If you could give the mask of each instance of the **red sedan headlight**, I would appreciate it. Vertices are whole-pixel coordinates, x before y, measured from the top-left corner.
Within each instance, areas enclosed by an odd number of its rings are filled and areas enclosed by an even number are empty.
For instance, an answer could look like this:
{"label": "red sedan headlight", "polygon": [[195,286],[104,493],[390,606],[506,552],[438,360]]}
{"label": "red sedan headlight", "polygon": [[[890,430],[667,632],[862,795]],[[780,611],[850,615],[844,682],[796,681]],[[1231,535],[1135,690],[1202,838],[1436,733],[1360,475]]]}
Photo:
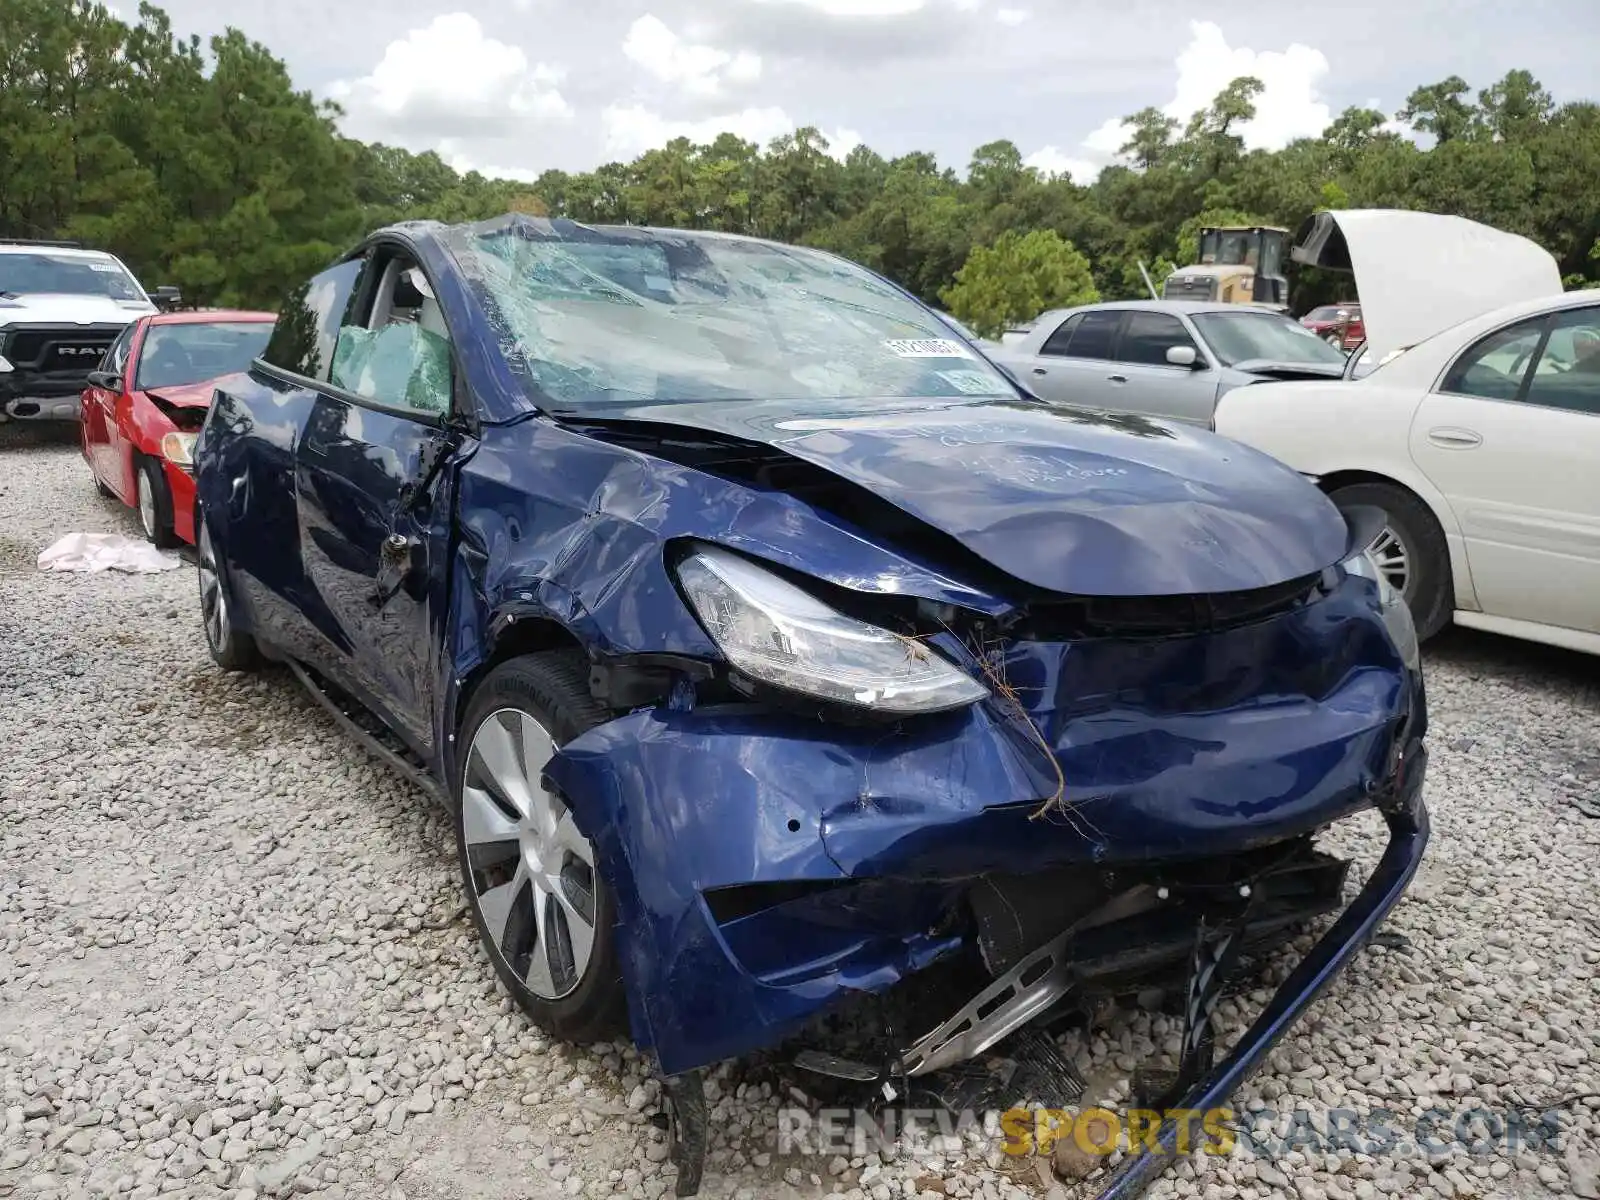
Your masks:
{"label": "red sedan headlight", "polygon": [[193,450],[198,434],[188,432],[169,432],[163,438],[161,444],[162,455],[169,461],[187,471],[193,471]]}

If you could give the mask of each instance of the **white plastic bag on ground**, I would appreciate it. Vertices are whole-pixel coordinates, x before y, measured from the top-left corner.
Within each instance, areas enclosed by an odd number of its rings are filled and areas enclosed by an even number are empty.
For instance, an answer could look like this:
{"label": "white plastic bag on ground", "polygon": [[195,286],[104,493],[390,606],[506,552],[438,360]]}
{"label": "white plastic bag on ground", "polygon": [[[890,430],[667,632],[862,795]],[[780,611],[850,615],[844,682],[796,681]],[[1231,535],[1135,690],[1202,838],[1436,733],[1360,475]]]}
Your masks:
{"label": "white plastic bag on ground", "polygon": [[72,533],[61,538],[40,554],[38,562],[39,569],[77,572],[96,573],[110,569],[133,573],[154,573],[178,568],[184,565],[178,555],[159,550],[148,542],[134,539],[118,534]]}

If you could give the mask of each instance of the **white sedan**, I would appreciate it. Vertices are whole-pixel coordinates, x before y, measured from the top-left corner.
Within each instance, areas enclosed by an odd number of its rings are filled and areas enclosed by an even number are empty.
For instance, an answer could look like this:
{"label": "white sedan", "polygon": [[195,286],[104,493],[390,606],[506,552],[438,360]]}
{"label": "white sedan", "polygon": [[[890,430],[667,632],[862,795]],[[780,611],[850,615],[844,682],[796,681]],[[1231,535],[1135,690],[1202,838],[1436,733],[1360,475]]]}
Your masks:
{"label": "white sedan", "polygon": [[[1507,285],[1528,298],[1459,322],[1408,345],[1391,330],[1375,329],[1355,228],[1348,229],[1374,356],[1385,361],[1363,378],[1334,383],[1265,384],[1231,391],[1217,408],[1217,432],[1266,451],[1316,480],[1340,507],[1369,506],[1383,509],[1388,522],[1372,548],[1381,568],[1410,604],[1420,636],[1428,637],[1449,622],[1600,654],[1600,291],[1562,293],[1555,265]],[[1450,268],[1420,284],[1411,277],[1410,333],[1431,307],[1426,291],[1450,288]],[[1486,271],[1485,260],[1456,255],[1460,270]]]}

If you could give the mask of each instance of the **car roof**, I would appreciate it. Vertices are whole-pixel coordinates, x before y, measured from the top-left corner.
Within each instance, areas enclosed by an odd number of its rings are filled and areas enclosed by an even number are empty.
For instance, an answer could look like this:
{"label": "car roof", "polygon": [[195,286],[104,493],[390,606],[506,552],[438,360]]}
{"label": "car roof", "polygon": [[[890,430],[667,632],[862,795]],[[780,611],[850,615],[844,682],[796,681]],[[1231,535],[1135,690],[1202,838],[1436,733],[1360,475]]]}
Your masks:
{"label": "car roof", "polygon": [[647,225],[592,223],[574,221],[570,218],[540,217],[522,213],[506,213],[479,221],[450,223],[426,219],[397,222],[376,230],[363,240],[363,244],[386,234],[396,234],[419,239],[439,239],[464,231],[487,233],[518,227],[522,227],[552,238],[579,236],[586,232],[620,240],[647,242],[660,239],[743,242],[771,245],[823,254],[832,253],[815,247],[808,247],[730,232]]}
{"label": "car roof", "polygon": [[8,242],[0,238],[0,254],[43,254],[55,257],[67,257],[91,260],[115,260],[115,256],[107,251],[91,248],[68,246],[52,243]]}
{"label": "car roof", "polygon": [[1548,311],[1555,311],[1600,303],[1600,288],[1562,292],[1556,295],[1528,298],[1481,315],[1499,320],[1509,320]]}
{"label": "car roof", "polygon": [[1529,298],[1482,313],[1457,323],[1414,344],[1419,346],[1444,336],[1463,337],[1469,340],[1521,319],[1538,315],[1600,304],[1600,288],[1564,292],[1550,296]]}
{"label": "car roof", "polygon": [[1050,317],[1088,311],[1119,311],[1134,310],[1163,311],[1192,316],[1201,314],[1250,312],[1271,315],[1282,315],[1270,307],[1236,303],[1145,299],[1141,300],[1101,302],[1052,310],[1040,316],[1037,320],[1042,321]]}
{"label": "car roof", "polygon": [[276,313],[245,310],[219,309],[217,310],[189,311],[157,314],[145,318],[149,325],[163,325],[227,323],[271,322],[276,320]]}

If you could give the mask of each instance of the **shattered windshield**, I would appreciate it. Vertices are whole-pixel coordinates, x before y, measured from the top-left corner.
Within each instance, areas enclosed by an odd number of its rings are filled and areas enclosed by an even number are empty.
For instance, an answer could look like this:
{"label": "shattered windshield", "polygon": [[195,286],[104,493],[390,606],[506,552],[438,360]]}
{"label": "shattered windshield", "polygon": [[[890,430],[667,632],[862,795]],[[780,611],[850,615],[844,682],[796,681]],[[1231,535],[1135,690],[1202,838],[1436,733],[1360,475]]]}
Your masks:
{"label": "shattered windshield", "polygon": [[27,252],[0,254],[0,294],[19,296],[29,294],[55,294],[103,296],[116,300],[145,302],[147,298],[133,279],[121,265],[111,258]]}
{"label": "shattered windshield", "polygon": [[603,405],[749,399],[778,400],[990,396],[1016,397],[1016,388],[937,316],[859,267],[827,255],[775,244],[709,235],[629,228],[596,229],[566,222],[521,221],[453,230],[448,245],[500,335],[502,352],[527,372],[553,408],[577,411]]}
{"label": "shattered windshield", "polygon": [[1342,367],[1346,360],[1346,354],[1294,320],[1271,313],[1231,313],[1213,312],[1194,315],[1193,319],[1208,343],[1226,366],[1254,360],[1288,363],[1325,365]]}

